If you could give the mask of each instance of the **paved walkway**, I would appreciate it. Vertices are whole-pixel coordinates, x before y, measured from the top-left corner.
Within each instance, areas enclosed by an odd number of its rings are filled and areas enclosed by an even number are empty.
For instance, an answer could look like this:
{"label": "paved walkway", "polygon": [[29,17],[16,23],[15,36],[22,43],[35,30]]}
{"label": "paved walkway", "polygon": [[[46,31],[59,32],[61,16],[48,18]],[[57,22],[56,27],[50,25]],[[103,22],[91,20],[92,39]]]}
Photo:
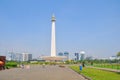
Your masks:
{"label": "paved walkway", "polygon": [[63,68],[56,66],[45,66],[45,68],[44,68],[41,66],[31,66],[30,69],[25,69],[17,68],[13,69],[5,70],[0,71],[0,80],[88,80],[86,79],[77,73],[68,68],[67,67]]}

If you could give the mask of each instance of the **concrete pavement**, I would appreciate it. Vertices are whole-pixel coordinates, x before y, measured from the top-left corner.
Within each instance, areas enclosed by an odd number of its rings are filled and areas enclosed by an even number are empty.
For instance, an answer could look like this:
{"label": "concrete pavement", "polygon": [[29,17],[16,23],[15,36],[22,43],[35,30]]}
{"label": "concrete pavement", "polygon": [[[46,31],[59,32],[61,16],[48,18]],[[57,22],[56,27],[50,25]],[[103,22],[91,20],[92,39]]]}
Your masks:
{"label": "concrete pavement", "polygon": [[25,69],[27,68],[21,69],[22,68],[17,68],[6,70],[4,70],[0,71],[0,80],[88,80],[86,79],[82,76],[70,69],[66,67],[64,68],[62,68],[58,66],[45,66],[45,68],[41,67],[43,66],[37,65],[33,65],[35,66],[31,66],[30,69]]}

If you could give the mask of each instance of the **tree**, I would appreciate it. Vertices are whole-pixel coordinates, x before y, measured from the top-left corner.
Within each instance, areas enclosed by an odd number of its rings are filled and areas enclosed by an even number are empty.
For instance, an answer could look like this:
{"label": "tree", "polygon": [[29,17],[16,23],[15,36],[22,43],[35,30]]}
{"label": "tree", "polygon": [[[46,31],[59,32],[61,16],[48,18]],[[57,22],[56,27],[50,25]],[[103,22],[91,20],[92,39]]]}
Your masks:
{"label": "tree", "polygon": [[118,52],[117,55],[117,57],[120,57],[120,52]]}

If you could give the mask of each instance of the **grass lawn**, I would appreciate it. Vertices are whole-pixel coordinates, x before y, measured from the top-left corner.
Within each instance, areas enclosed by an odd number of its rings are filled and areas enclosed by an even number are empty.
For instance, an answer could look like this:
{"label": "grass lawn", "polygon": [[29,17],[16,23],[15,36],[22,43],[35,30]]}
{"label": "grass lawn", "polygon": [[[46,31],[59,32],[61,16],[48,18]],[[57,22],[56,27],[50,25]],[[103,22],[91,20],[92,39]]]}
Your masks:
{"label": "grass lawn", "polygon": [[120,64],[95,64],[92,66],[96,67],[105,68],[115,69],[120,70]]}
{"label": "grass lawn", "polygon": [[92,79],[93,80],[120,80],[120,73],[111,72],[107,71],[100,70],[91,68],[83,68],[83,70],[81,71],[79,70],[79,66],[70,66],[70,68],[77,72],[86,76]]}

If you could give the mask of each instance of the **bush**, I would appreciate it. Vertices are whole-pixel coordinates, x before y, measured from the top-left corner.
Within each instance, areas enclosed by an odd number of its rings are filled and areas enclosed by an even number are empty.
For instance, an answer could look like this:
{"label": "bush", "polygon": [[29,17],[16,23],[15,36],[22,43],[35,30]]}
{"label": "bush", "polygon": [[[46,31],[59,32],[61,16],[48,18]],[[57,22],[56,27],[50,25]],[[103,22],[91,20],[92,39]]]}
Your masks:
{"label": "bush", "polygon": [[4,65],[9,68],[13,67],[17,67],[17,63],[15,62],[8,62]]}

